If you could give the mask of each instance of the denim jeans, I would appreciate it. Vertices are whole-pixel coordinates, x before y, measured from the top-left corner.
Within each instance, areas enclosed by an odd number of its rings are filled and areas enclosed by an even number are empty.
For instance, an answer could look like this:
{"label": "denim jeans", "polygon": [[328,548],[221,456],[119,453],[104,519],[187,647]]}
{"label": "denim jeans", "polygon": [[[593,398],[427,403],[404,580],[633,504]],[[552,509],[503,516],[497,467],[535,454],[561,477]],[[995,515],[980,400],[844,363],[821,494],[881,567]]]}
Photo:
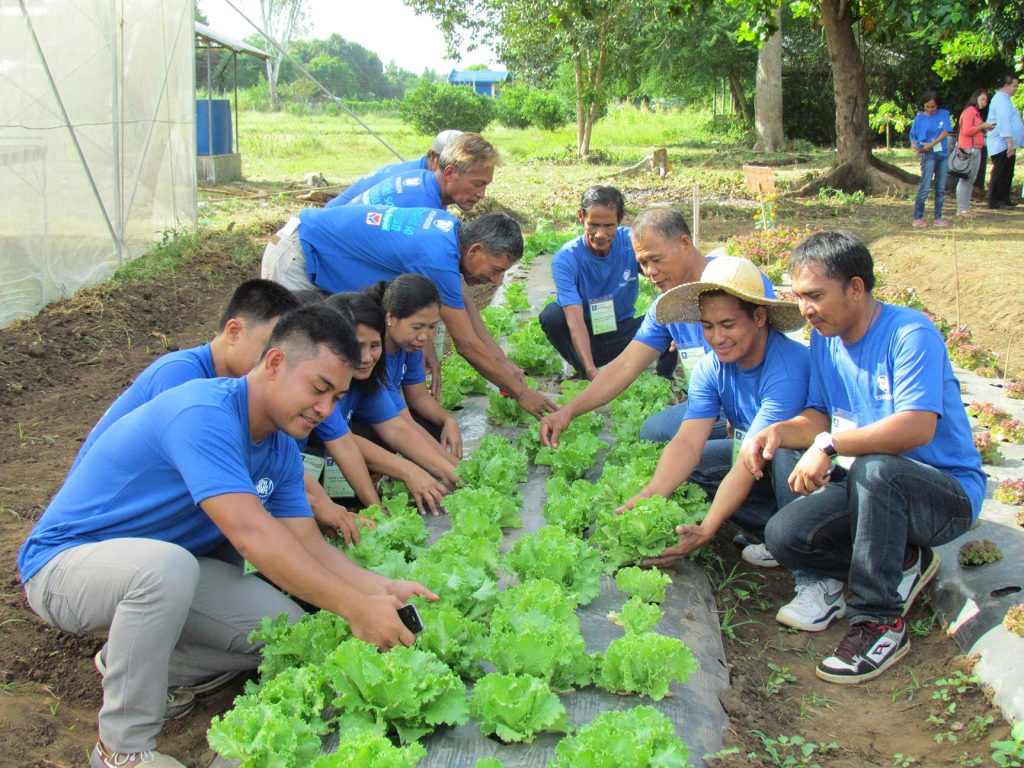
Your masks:
{"label": "denim jeans", "polygon": [[[549,341],[562,357],[574,367],[580,376],[584,375],[584,367],[573,346],[571,335],[563,308],[554,301],[543,308],[539,316],[539,322]],[[618,321],[616,331],[595,336],[587,323],[587,328],[594,364],[598,367],[604,366],[616,358],[632,340],[643,321],[643,317],[635,317],[625,321]],[[659,376],[671,377],[676,365],[677,355],[673,350],[667,349],[660,354],[656,369]]]}
{"label": "denim jeans", "polygon": [[937,154],[930,150],[921,155],[921,179],[914,205],[914,220],[923,219],[926,199],[934,177],[934,216],[937,220],[942,217],[942,211],[946,192],[947,156]]}
{"label": "denim jeans", "polygon": [[847,602],[851,624],[867,621],[887,623],[901,615],[903,606],[897,592],[908,545],[935,547],[950,541],[969,529],[973,521],[971,505],[959,482],[943,471],[902,456],[868,455],[857,458],[848,474],[837,468],[830,483],[811,495],[799,497],[779,510],[766,525],[765,543],[776,560],[805,579],[829,577],[848,582],[851,596]]}
{"label": "denim jeans", "polygon": [[[684,419],[686,411],[686,401],[669,407],[650,415],[642,424],[639,435],[640,439],[655,442],[667,442],[674,437]],[[725,439],[727,434],[726,421],[721,415],[713,427],[709,440]]]}
{"label": "denim jeans", "polygon": [[[767,521],[781,508],[797,497],[788,487],[788,477],[792,468],[772,462],[761,479],[756,480],[746,500],[730,519],[746,532],[762,540]],[[708,493],[709,500],[713,499],[718,488],[732,466],[733,441],[728,439],[709,439],[705,445],[699,464],[690,475],[689,481],[698,485]]]}

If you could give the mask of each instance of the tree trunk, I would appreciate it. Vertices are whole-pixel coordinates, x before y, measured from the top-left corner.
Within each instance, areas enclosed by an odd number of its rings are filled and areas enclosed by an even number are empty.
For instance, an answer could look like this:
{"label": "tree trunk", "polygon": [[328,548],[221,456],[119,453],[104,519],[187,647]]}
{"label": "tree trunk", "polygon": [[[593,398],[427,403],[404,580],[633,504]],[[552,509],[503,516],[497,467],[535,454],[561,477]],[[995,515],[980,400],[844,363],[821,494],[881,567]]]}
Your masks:
{"label": "tree trunk", "polygon": [[278,88],[278,83],[281,61],[281,56],[266,59],[266,65],[269,89],[271,111],[275,112],[280,111],[280,98]]}
{"label": "tree trunk", "polygon": [[777,31],[763,43],[758,56],[754,105],[754,118],[756,134],[755,151],[776,152],[783,150],[786,143],[783,124],[782,59],[782,10],[777,8],[774,13]]}
{"label": "tree trunk", "polygon": [[738,75],[731,70],[728,74],[728,80],[733,107],[735,112],[738,113],[743,123],[748,124],[752,121],[748,105],[743,94],[742,84],[739,79]]}
{"label": "tree trunk", "polygon": [[848,0],[818,0],[830,58],[836,109],[836,128],[839,165],[823,177],[802,188],[796,194],[816,194],[820,188],[832,188],[850,192],[861,190],[876,193],[913,191],[917,184],[917,178],[892,165],[878,160],[871,155],[870,131],[868,119],[868,93],[861,54],[854,35],[853,20]]}

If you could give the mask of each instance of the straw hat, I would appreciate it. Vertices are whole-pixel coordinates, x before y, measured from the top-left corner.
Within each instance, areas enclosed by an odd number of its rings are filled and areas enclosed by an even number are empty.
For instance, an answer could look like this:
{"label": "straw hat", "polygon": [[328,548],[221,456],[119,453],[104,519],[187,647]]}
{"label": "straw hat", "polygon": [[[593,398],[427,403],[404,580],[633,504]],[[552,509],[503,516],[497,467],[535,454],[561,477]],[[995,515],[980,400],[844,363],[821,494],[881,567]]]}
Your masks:
{"label": "straw hat", "polygon": [[767,308],[769,325],[783,333],[789,333],[802,327],[805,321],[801,315],[797,303],[767,298],[761,273],[753,263],[745,258],[722,256],[712,260],[707,264],[699,282],[681,285],[666,292],[658,301],[656,311],[657,321],[663,324],[674,323],[700,323],[699,299],[701,294],[712,291],[720,290],[744,300]]}

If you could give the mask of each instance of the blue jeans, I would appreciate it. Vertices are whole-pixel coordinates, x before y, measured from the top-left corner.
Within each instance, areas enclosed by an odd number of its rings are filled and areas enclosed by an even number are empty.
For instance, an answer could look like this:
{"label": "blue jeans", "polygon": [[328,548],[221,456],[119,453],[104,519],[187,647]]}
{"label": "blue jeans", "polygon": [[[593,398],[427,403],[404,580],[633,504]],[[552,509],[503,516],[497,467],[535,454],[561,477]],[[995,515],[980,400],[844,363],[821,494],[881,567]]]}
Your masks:
{"label": "blue jeans", "polygon": [[[765,526],[770,518],[782,507],[797,498],[788,485],[788,477],[793,467],[772,461],[761,479],[756,480],[746,500],[730,519],[746,532],[763,539]],[[732,466],[733,441],[729,439],[709,439],[705,445],[699,464],[690,475],[689,481],[698,485],[708,493],[709,500],[713,499],[721,483]]]}
{"label": "blue jeans", "polygon": [[775,559],[791,571],[802,571],[801,579],[830,577],[849,583],[848,615],[851,624],[869,621],[888,623],[902,614],[903,606],[897,591],[909,545],[933,547],[947,543],[967,531],[973,523],[971,504],[958,481],[943,471],[902,456],[868,455],[857,458],[848,473],[837,467],[830,482],[814,494],[799,497],[779,510],[766,525],[765,543]]}
{"label": "blue jeans", "polygon": [[928,151],[921,156],[921,179],[914,205],[914,220],[923,219],[926,199],[934,177],[934,218],[938,219],[942,218],[942,212],[946,190],[947,164],[947,156]]}
{"label": "blue jeans", "polygon": [[[675,435],[685,417],[687,403],[683,402],[664,409],[653,414],[646,419],[640,428],[639,439],[654,442],[666,442],[671,440]],[[720,417],[716,422],[712,430],[709,440],[725,439],[727,434],[725,417]]]}
{"label": "blue jeans", "polygon": [[[584,367],[573,346],[571,335],[563,308],[555,301],[543,308],[539,316],[539,322],[549,341],[562,357],[574,367],[580,376],[584,375]],[[627,320],[618,322],[616,331],[597,335],[593,334],[588,322],[587,327],[594,364],[598,367],[608,364],[620,354],[632,340],[643,321],[643,317],[634,317]],[[656,369],[659,376],[671,377],[676,365],[677,357],[675,352],[667,349],[660,354]]]}

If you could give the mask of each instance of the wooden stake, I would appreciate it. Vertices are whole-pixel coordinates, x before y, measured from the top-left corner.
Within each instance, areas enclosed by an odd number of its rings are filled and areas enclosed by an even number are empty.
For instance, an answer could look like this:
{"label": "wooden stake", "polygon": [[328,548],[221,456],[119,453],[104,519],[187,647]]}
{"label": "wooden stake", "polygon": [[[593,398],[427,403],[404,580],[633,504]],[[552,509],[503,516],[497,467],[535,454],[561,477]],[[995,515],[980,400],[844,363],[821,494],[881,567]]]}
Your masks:
{"label": "wooden stake", "polygon": [[1003,387],[1005,388],[1007,382],[1010,378],[1009,370],[1010,360],[1010,353],[1012,341],[1012,336],[1008,341],[1004,361]]}
{"label": "wooden stake", "polygon": [[955,228],[951,228],[951,234],[953,249],[955,280],[954,286],[955,290],[956,326],[957,331],[961,329],[960,296],[960,290],[958,266],[958,256],[955,233]]}
{"label": "wooden stake", "polygon": [[699,184],[695,183],[693,188],[692,199],[692,206],[693,210],[692,221],[692,240],[695,248],[699,248],[700,242],[700,237],[699,233],[700,227],[700,191]]}

